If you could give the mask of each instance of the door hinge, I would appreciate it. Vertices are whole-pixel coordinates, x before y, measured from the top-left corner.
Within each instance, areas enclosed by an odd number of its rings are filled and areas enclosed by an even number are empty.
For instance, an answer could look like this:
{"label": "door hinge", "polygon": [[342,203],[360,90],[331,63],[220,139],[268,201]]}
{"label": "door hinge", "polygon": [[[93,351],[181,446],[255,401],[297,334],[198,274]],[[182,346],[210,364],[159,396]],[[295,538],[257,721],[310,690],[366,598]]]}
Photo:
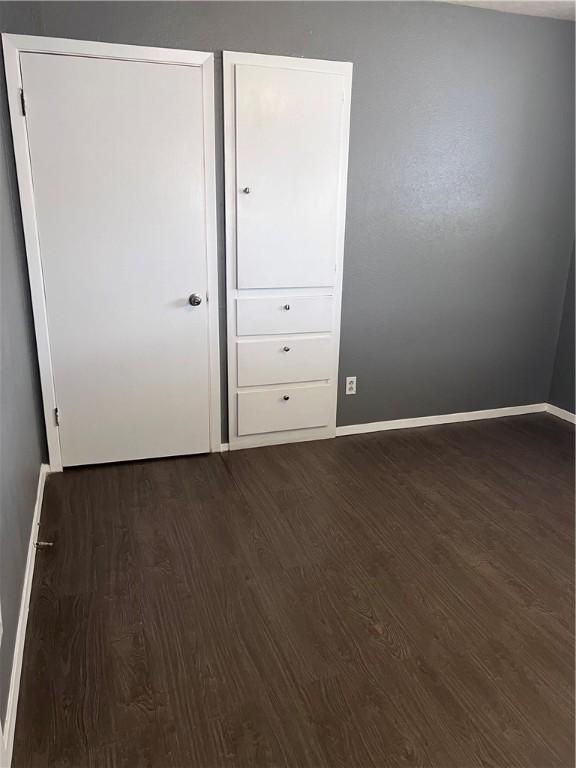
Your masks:
{"label": "door hinge", "polygon": [[25,99],[24,90],[20,88],[20,97],[21,111],[23,116],[26,116],[26,103]]}
{"label": "door hinge", "polygon": [[57,406],[54,410],[54,416],[55,424],[56,426],[60,426],[60,419],[59,410]]}

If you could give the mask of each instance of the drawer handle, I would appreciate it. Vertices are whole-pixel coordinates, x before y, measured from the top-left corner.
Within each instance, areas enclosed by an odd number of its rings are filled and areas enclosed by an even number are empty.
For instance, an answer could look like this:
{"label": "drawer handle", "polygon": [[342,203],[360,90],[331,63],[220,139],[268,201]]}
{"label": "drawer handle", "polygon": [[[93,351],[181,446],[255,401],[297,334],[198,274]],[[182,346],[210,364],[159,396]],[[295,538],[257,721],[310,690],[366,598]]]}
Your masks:
{"label": "drawer handle", "polygon": [[284,401],[288,401],[290,398],[290,396],[288,395],[284,395],[283,398]]}
{"label": "drawer handle", "polygon": [[283,307],[283,309],[287,311],[290,310],[290,306],[289,304],[285,304]]}
{"label": "drawer handle", "polygon": [[284,352],[289,352],[291,348],[288,346],[284,346],[283,349]]}

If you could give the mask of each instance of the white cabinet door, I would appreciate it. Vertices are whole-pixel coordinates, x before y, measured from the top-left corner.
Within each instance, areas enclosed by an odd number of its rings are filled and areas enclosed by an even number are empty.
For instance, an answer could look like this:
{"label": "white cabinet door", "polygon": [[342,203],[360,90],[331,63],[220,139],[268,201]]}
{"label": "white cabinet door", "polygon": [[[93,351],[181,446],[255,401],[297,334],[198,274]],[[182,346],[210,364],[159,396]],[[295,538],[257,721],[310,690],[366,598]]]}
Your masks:
{"label": "white cabinet door", "polygon": [[337,275],[338,247],[342,144],[346,140],[344,103],[346,80],[342,74],[284,67],[237,64],[235,75],[236,129],[237,239],[237,288],[282,288],[334,286]]}
{"label": "white cabinet door", "polygon": [[[201,68],[160,63],[25,52],[20,57],[27,112],[26,116],[55,391],[60,419],[59,435],[63,465],[73,465],[209,451],[209,362],[207,309],[206,218],[202,76]],[[187,300],[191,293],[199,294],[203,303],[192,307]]]}

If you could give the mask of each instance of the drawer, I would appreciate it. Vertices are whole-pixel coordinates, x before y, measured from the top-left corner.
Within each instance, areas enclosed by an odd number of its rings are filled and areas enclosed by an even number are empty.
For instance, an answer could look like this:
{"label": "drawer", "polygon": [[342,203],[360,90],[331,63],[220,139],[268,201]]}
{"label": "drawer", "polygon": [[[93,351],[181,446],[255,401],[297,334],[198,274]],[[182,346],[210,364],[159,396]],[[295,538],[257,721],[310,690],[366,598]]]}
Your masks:
{"label": "drawer", "polygon": [[332,407],[332,386],[327,384],[305,387],[286,387],[272,390],[246,391],[238,393],[238,436],[325,426],[329,423]]}
{"label": "drawer", "polygon": [[331,372],[332,350],[332,336],[326,336],[305,338],[284,337],[262,340],[242,340],[237,342],[237,382],[239,387],[330,379]]}
{"label": "drawer", "polygon": [[333,306],[333,296],[328,295],[311,297],[289,297],[243,298],[237,299],[237,336],[296,333],[313,333],[326,332],[332,330]]}

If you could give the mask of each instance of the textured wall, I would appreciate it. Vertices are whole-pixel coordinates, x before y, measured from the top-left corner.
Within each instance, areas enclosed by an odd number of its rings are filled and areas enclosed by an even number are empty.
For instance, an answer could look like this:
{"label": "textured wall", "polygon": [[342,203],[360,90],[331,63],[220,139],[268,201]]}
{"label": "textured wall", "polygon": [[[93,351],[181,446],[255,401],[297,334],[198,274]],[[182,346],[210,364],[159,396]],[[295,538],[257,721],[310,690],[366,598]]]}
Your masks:
{"label": "textured wall", "polygon": [[[338,424],[344,424],[540,402],[547,398],[573,232],[573,176],[574,44],[572,23],[432,3],[52,3],[42,5],[43,30],[48,35],[210,50],[240,50],[353,61],[354,69],[340,374],[358,376],[358,395],[339,398]],[[220,157],[220,222],[222,227],[222,165]],[[220,65],[216,92],[220,103]]]}
{"label": "textured wall", "polygon": [[[0,159],[0,596],[4,628],[4,634],[0,651],[0,722],[4,722],[25,567],[40,466],[44,451],[44,429],[39,396],[39,387],[26,264],[4,78],[0,76],[0,144],[2,148]],[[0,4],[0,31],[39,33],[39,20],[37,11],[26,4]]]}
{"label": "textured wall", "polygon": [[575,276],[574,249],[567,282],[563,308],[562,320],[559,333],[554,366],[550,389],[549,402],[572,413],[576,413],[575,402]]}

